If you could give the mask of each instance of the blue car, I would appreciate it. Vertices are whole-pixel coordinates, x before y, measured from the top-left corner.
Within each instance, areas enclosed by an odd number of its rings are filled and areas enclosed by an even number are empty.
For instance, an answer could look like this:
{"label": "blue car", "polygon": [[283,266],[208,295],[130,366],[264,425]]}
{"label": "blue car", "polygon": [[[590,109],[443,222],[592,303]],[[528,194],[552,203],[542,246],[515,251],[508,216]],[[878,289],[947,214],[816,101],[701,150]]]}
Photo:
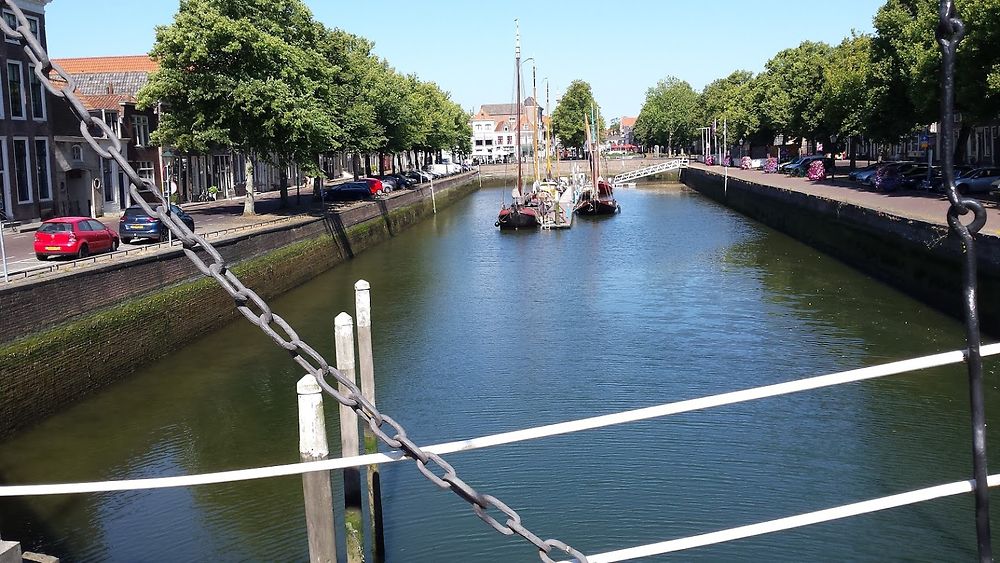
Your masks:
{"label": "blue car", "polygon": [[[159,218],[148,215],[141,206],[135,205],[127,208],[120,219],[119,228],[119,236],[122,243],[131,243],[133,239],[143,238],[161,242],[168,240],[168,229],[164,228]],[[194,231],[194,221],[192,217],[175,205],[170,205],[171,213],[177,216],[190,230]],[[159,208],[158,204],[154,209]]]}

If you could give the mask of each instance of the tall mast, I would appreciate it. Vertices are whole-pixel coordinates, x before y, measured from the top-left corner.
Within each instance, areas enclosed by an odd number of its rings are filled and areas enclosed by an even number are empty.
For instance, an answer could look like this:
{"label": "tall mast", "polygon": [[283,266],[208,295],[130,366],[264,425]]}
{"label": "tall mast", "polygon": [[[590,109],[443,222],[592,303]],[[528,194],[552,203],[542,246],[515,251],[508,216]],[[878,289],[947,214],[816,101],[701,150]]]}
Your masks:
{"label": "tall mast", "polygon": [[[552,173],[550,149],[551,145],[551,134],[550,127],[546,127],[545,147],[546,155],[546,174],[547,178],[551,179],[553,178]],[[549,113],[551,122],[551,111],[549,97],[549,84],[546,78],[546,104],[545,108]]]}
{"label": "tall mast", "polygon": [[[599,108],[597,108],[596,111],[596,115],[594,119],[595,137],[595,145],[597,157],[595,161],[595,165],[598,177],[600,174],[600,130],[599,123],[600,119]],[[594,107],[596,107],[596,103]]]}
{"label": "tall mast", "polygon": [[516,145],[517,173],[516,187],[519,196],[523,195],[522,190],[521,148],[521,115],[522,111],[521,107],[522,103],[521,95],[520,72],[521,68],[520,59],[520,41],[518,20],[515,19],[516,34],[515,47],[516,75]]}
{"label": "tall mast", "polygon": [[533,165],[535,180],[536,184],[540,180],[539,167],[539,159],[537,154],[538,146],[538,133],[539,105],[537,99],[536,76],[536,67],[534,61],[532,64],[533,69],[532,76],[533,85],[532,96],[534,105],[532,110],[533,112],[532,118],[533,126]]}

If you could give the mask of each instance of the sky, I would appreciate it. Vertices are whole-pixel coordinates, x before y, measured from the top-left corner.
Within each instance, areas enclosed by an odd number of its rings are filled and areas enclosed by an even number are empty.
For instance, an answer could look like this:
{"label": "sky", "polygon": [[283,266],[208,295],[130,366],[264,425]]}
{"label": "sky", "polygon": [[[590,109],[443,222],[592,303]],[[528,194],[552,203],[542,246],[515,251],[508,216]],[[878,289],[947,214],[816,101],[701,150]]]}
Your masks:
{"label": "sky", "polygon": [[[777,2],[752,3],[735,0],[717,0],[711,3],[665,0],[628,3],[587,0],[569,2],[512,0],[497,2],[447,0],[428,2],[393,0],[304,0],[319,21],[365,37],[375,42],[375,53],[399,71],[439,85],[467,111],[476,111],[484,103],[512,103],[514,87],[514,18],[519,18],[523,59],[535,59],[523,64],[526,96],[531,94],[531,66],[536,65],[538,96],[544,106],[547,79],[552,106],[573,79],[589,82],[606,121],[621,116],[638,116],[647,90],[668,75],[687,81],[697,90],[739,68],[759,73],[772,55],[806,40],[838,43],[853,31],[872,32],[872,17],[885,0],[844,0],[805,7]],[[46,7],[48,43],[53,58],[136,54],[149,52],[155,38],[155,26],[169,24],[178,6],[178,0],[54,0]]]}

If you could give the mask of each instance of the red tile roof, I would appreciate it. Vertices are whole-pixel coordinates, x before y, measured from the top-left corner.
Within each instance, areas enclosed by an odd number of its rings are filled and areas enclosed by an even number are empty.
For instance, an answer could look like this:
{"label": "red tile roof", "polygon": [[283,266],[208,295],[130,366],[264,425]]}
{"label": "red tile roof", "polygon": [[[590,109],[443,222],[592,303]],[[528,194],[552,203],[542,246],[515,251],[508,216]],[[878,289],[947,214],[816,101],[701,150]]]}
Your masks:
{"label": "red tile roof", "polygon": [[67,73],[76,74],[122,72],[152,72],[159,69],[159,64],[147,55],[129,55],[122,56],[53,59],[53,61],[63,68]]}
{"label": "red tile roof", "polygon": [[78,94],[86,109],[91,110],[101,109],[112,110],[118,110],[121,104],[126,103],[134,103],[135,99],[131,96],[122,94],[112,94],[96,95]]}
{"label": "red tile roof", "polygon": [[637,118],[635,117],[622,117],[621,120],[621,125],[625,127],[634,127]]}

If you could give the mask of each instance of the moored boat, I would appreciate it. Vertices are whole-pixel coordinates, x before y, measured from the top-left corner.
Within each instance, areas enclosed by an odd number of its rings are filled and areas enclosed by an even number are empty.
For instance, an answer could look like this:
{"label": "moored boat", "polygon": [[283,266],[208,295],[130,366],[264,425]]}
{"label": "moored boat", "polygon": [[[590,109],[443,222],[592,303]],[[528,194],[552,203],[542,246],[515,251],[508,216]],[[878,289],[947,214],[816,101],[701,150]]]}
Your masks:
{"label": "moored boat", "polygon": [[516,85],[515,87],[516,105],[516,153],[517,167],[516,186],[512,193],[512,201],[510,205],[503,204],[499,212],[495,225],[502,230],[513,230],[539,228],[542,224],[542,219],[537,206],[537,202],[532,202],[523,192],[523,180],[521,156],[521,133],[522,127],[521,116],[522,112],[520,43],[519,30],[516,31],[515,46]]}

